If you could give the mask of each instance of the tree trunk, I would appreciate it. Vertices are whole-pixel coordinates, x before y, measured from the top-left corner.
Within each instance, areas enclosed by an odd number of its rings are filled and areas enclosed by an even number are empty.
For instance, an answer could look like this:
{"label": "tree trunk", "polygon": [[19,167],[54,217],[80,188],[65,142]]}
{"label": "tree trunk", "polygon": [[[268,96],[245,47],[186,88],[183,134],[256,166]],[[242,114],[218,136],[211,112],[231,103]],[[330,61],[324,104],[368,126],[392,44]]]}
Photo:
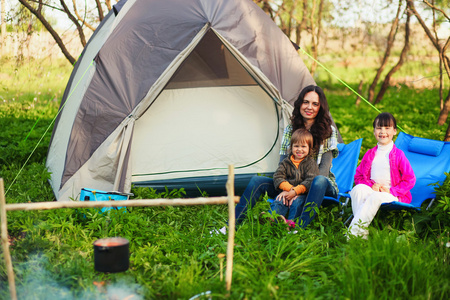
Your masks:
{"label": "tree trunk", "polygon": [[64,1],[65,0],[60,0],[60,2],[63,7],[64,11],[67,15],[69,19],[73,22],[77,29],[81,43],[83,46],[84,48],[86,45],[86,41],[84,33],[82,27],[79,23],[76,17],[71,14],[70,11]]}
{"label": "tree trunk", "polygon": [[0,39],[1,54],[2,56],[6,54],[6,24],[5,20],[6,2],[5,0],[1,0],[1,41]]}
{"label": "tree trunk", "polygon": [[410,25],[410,21],[411,13],[408,9],[407,14],[407,19],[405,25],[405,43],[401,53],[400,56],[398,63],[391,69],[387,75],[375,100],[374,103],[375,104],[379,103],[382,99],[389,85],[389,82],[393,74],[400,69],[404,62],[406,56],[409,50]]}
{"label": "tree trunk", "polygon": [[103,9],[102,9],[100,0],[95,0],[97,8],[99,19],[100,23],[104,18]]}
{"label": "tree trunk", "polygon": [[[358,94],[361,95],[362,93],[363,84],[363,80],[361,80],[358,87]],[[361,99],[359,96],[357,96],[355,104],[358,107],[360,105]]]}
{"label": "tree trunk", "polygon": [[318,13],[317,16],[317,31],[316,33],[315,24],[315,19],[314,17],[315,13],[316,1],[314,0],[313,3],[313,7],[311,11],[311,36],[312,50],[312,54],[314,58],[314,61],[312,62],[311,69],[310,71],[312,75],[314,75],[317,65],[316,61],[318,57],[318,49],[321,32],[322,26],[321,28],[321,23],[323,8],[324,0],[320,0]]}
{"label": "tree trunk", "polygon": [[297,2],[297,0],[294,0],[290,9],[289,14],[288,31],[288,37],[290,37],[291,39],[292,34],[293,24],[293,20],[295,20],[294,14],[296,10]]}
{"label": "tree trunk", "polygon": [[[438,120],[438,125],[444,125],[448,117],[448,115],[450,111],[450,90],[449,88],[448,94],[445,100],[441,105],[441,109],[440,114]],[[440,58],[441,66],[443,63],[443,65],[447,72],[448,75],[449,73],[450,75],[449,70],[450,69],[448,59],[446,60],[445,54],[444,54],[447,50],[450,44],[450,36],[447,40],[447,41],[442,49],[441,48]],[[442,96],[443,84],[443,82],[440,86],[440,92]],[[443,72],[441,70],[441,76]],[[448,138],[447,134],[445,138]],[[448,129],[447,132],[448,134]]]}
{"label": "tree trunk", "polygon": [[446,135],[445,133],[444,141],[446,141],[446,142],[450,141],[450,122],[447,128]]}
{"label": "tree trunk", "polygon": [[296,31],[296,44],[300,46],[301,39],[301,35],[302,31],[306,29],[307,25],[306,23],[307,21],[307,17],[306,19],[307,14],[308,2],[307,0],[303,0],[302,18],[299,26],[297,26]]}
{"label": "tree trunk", "polygon": [[[426,34],[432,43],[439,53],[442,63],[447,75],[450,80],[450,59],[445,53],[449,46],[450,42],[450,38],[449,36],[446,42],[442,47],[439,43],[437,36],[433,36],[432,32],[428,27],[415,8],[413,0],[407,0],[408,7],[415,16],[424,30]],[[438,125],[443,125],[448,118],[450,102],[450,98],[448,95],[442,107],[438,120]],[[434,10],[438,10],[442,12],[442,10],[438,9],[426,1],[423,1]],[[449,130],[447,130],[446,138],[448,138]],[[448,19],[447,15],[443,15]],[[449,93],[450,95],[450,88]]]}
{"label": "tree trunk", "polygon": [[444,103],[443,107],[440,112],[438,119],[438,125],[444,125],[447,119],[448,115],[450,111],[450,89],[448,93]]}
{"label": "tree trunk", "polygon": [[399,18],[401,10],[402,2],[401,0],[399,2],[399,3],[396,16],[393,22],[388,36],[386,49],[381,65],[377,71],[376,75],[374,79],[369,88],[368,101],[373,103],[375,89],[376,87],[381,74],[386,66],[394,43],[396,34],[398,30]]}

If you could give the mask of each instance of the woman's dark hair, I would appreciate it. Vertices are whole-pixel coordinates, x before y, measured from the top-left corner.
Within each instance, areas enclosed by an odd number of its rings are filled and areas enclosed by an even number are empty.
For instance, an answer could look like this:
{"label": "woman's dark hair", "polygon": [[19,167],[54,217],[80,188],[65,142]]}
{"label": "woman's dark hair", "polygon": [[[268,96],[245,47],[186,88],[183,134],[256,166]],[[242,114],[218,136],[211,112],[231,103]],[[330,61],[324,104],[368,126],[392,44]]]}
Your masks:
{"label": "woman's dark hair", "polygon": [[329,112],[329,108],[326,97],[323,91],[319,86],[311,85],[304,88],[300,93],[297,100],[295,101],[294,106],[293,112],[291,117],[292,131],[294,131],[300,128],[305,128],[305,124],[303,118],[300,113],[300,108],[304,100],[305,95],[310,92],[314,92],[318,94],[319,98],[320,108],[314,123],[309,130],[313,136],[314,140],[314,150],[317,151],[324,140],[330,137],[332,133],[331,127],[332,123],[331,118]]}
{"label": "woman's dark hair", "polygon": [[395,129],[397,129],[396,119],[394,117],[391,113],[387,112],[383,112],[378,115],[373,122],[373,128],[377,127],[375,126],[384,127],[388,127],[392,126]]}

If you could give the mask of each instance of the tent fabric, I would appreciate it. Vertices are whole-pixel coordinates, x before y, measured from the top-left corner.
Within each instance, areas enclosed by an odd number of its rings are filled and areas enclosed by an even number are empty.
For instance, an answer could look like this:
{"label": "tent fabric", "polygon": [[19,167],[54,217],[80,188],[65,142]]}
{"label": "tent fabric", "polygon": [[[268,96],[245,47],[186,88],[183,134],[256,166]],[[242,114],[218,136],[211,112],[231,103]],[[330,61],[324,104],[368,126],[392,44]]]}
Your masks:
{"label": "tent fabric", "polygon": [[[139,125],[163,99],[158,97],[171,93],[178,94],[185,89],[205,90],[211,99],[226,90],[229,94],[241,95],[255,87],[253,95],[261,95],[261,106],[268,108],[264,112],[273,112],[268,118],[272,130],[257,130],[270,136],[254,141],[263,144],[251,158],[241,159],[234,149],[228,154],[227,163],[234,159],[243,165],[239,172],[243,175],[258,172],[272,172],[276,167],[275,157],[279,144],[280,134],[288,122],[293,103],[303,87],[315,83],[290,41],[264,12],[250,0],[129,0],[119,2],[118,9],[108,15],[91,38],[73,72],[66,89],[61,107],[61,112],[53,133],[47,160],[47,167],[52,174],[50,182],[58,200],[65,201],[75,197],[83,187],[112,191],[130,192],[134,170],[140,164],[133,152],[139,148],[139,142],[146,137],[135,137],[135,131],[139,131]],[[239,136],[240,142],[234,147],[244,149],[251,143],[244,139],[254,135],[255,128],[250,127],[251,110],[236,119],[235,126],[241,124],[240,132],[228,133],[224,137],[229,143]],[[237,96],[227,108],[229,113],[245,106],[242,96]],[[224,169],[224,160],[221,165],[207,166],[200,173],[192,172],[189,176],[211,176],[207,169]],[[196,103],[198,111],[208,115],[207,99],[199,97]],[[170,119],[164,119],[169,123],[159,124],[159,131],[164,132],[170,125]],[[188,95],[193,106],[196,96]],[[192,157],[185,157],[184,161],[191,164]],[[221,103],[216,101],[215,111],[219,110]],[[252,162],[249,168],[244,168],[245,162]],[[267,159],[257,160],[267,153]],[[192,143],[191,147],[204,148]],[[184,172],[190,166],[182,166]],[[182,124],[177,124],[182,132]],[[253,102],[247,105],[257,105]]]}
{"label": "tent fabric", "polygon": [[93,61],[96,54],[103,45],[108,36],[114,20],[114,15],[110,12],[104,19],[88,42],[75,66],[68,83],[61,102],[59,114],[55,122],[46,162],[46,166],[53,173],[50,182],[55,193],[61,186],[61,181],[64,170],[64,165],[66,158],[66,153],[72,127],[76,115],[74,112],[78,110],[83,94],[86,90],[90,82],[95,71],[95,65]]}

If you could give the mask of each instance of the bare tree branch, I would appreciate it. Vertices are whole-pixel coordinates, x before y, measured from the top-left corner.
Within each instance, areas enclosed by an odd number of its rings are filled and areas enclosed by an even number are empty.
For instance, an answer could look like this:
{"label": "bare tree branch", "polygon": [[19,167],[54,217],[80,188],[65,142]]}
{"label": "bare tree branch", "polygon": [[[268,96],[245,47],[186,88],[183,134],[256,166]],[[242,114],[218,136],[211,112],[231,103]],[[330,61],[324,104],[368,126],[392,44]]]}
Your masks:
{"label": "bare tree branch", "polygon": [[111,1],[110,0],[106,0],[105,3],[106,6],[109,12],[112,8],[111,3]]}
{"label": "bare tree branch", "polygon": [[68,8],[64,0],[60,0],[61,6],[62,4],[63,9],[69,18],[75,25],[77,29],[80,39],[81,43],[83,46],[83,48],[86,44],[86,40],[82,27],[79,23],[76,17],[72,15],[72,14]]}
{"label": "bare tree branch", "polygon": [[74,12],[78,20],[82,22],[82,24],[87,26],[87,27],[93,31],[95,31],[95,28],[89,24],[84,20],[86,19],[85,17],[83,18],[80,16],[77,9],[76,0],[72,0]]}
{"label": "bare tree branch", "polygon": [[104,18],[103,9],[102,9],[100,0],[95,0],[98,13],[100,23]]}
{"label": "bare tree branch", "polygon": [[299,26],[297,26],[296,31],[296,41],[297,45],[300,45],[301,39],[301,34],[304,29],[306,29],[307,23],[306,25],[307,20],[306,16],[307,14],[308,2],[307,0],[303,0],[302,18]]}
{"label": "bare tree branch", "polygon": [[386,76],[374,103],[376,104],[380,102],[384,95],[389,85],[389,82],[393,74],[400,69],[403,64],[410,47],[409,43],[410,35],[410,23],[411,13],[408,9],[407,14],[407,19],[405,25],[405,41],[404,46],[400,55],[399,61],[397,63],[389,72]]}
{"label": "bare tree branch", "polygon": [[369,102],[373,102],[375,89],[377,85],[382,72],[383,72],[386,66],[391,53],[391,50],[393,46],[395,39],[395,37],[398,31],[399,18],[401,10],[402,4],[402,0],[400,0],[399,3],[396,15],[391,27],[387,40],[387,45],[386,49],[381,65],[377,71],[377,72],[373,81],[369,88],[368,100]]}
{"label": "bare tree branch", "polygon": [[[70,54],[61,38],[42,14],[40,10],[36,9],[26,0],[19,0],[20,3],[39,19],[39,20],[52,36],[55,41],[58,45],[66,58],[73,64],[76,61],[74,57]],[[44,4],[43,4],[42,0],[39,0],[39,6],[41,9]]]}
{"label": "bare tree branch", "polygon": [[430,4],[427,0],[423,0],[423,2],[431,8],[434,10],[432,11],[436,11],[436,10],[442,13],[445,18],[450,21],[450,17],[446,15],[445,11],[444,11],[441,9],[435,6],[433,2],[433,4]]}
{"label": "bare tree branch", "polygon": [[41,4],[46,7],[56,10],[63,12],[63,10],[61,8],[53,6],[47,3],[42,2],[42,0],[28,0],[28,2],[32,2]]}
{"label": "bare tree branch", "polygon": [[[412,0],[407,0],[408,6],[411,11],[415,16],[419,22],[432,43],[439,53],[440,67],[443,65],[448,77],[450,78],[450,59],[445,53],[449,46],[450,42],[450,36],[442,47],[436,34],[434,37],[432,33],[417,11]],[[442,106],[441,103],[441,110],[438,119],[438,124],[441,125],[445,124],[446,121],[450,112],[450,88],[448,94]],[[428,1],[424,0],[423,2],[433,9],[433,13],[436,10],[441,12],[448,20],[448,16],[440,9],[429,3]],[[444,139],[445,141],[450,140],[450,123]],[[439,88],[442,89],[443,85]]]}

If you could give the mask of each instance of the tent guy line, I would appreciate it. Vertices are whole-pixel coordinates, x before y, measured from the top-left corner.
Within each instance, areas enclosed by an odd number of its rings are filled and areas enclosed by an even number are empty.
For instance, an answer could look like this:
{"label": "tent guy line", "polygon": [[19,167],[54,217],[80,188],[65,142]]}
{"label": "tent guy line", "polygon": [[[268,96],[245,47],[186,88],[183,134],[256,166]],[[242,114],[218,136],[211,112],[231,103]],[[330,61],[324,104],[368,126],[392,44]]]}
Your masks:
{"label": "tent guy line", "polygon": [[[80,79],[75,86],[75,87],[72,91],[68,97],[66,102],[61,106],[48,126],[45,131],[40,138],[24,163],[5,192],[5,196],[6,196],[11,188],[12,187],[26,165],[47,133],[54,122],[70,98],[73,92],[74,92],[91,65],[92,65],[93,61],[91,61],[91,63],[85,71]],[[38,120],[37,120],[25,139],[25,142],[31,133],[40,119],[40,116]]]}
{"label": "tent guy line", "polygon": [[[41,142],[60,113],[63,109],[66,104],[68,103],[71,96],[89,69],[92,65],[94,61],[92,60],[88,66],[83,73],[82,77],[80,78],[68,97],[63,106],[59,108],[58,112],[56,114],[39,140],[19,171],[16,175],[12,182],[9,186],[5,193],[6,196],[9,191],[34,153],[38,146]],[[381,111],[373,105],[364,97],[357,92],[344,81],[327,68],[327,67],[313,57],[307,52],[303,48],[299,47],[302,51],[306,55],[317,63],[325,70],[334,77],[351,91],[362,99],[371,107],[379,113],[381,113]],[[31,133],[40,119],[40,117],[35,123],[26,137],[25,142]],[[398,127],[400,130],[406,133],[399,125]]]}
{"label": "tent guy line", "polygon": [[[24,141],[27,141],[28,138],[32,132],[39,121],[40,121],[41,117],[44,113],[41,114],[41,115],[36,121],[25,138]],[[75,65],[77,61],[75,61],[72,66],[73,68],[74,66]],[[49,101],[46,106],[47,107],[51,102]],[[56,115],[56,116],[58,115],[60,111],[58,111]],[[78,56],[81,57],[81,54]],[[50,126],[52,124],[51,122]]]}
{"label": "tent guy line", "polygon": [[[71,96],[76,89],[79,83],[80,83],[87,72],[92,65],[94,61],[92,60],[91,62],[83,73],[82,77],[78,81],[74,88],[71,92],[67,99],[62,107],[60,107],[58,111],[37,143],[19,171],[16,175],[12,182],[9,186],[5,193],[6,196],[9,191],[34,153],[38,146],[41,142],[60,113],[63,109],[66,104],[68,103]],[[361,95],[357,92],[344,81],[335,74],[319,61],[317,60],[307,52],[303,48],[299,47],[305,55],[306,55],[317,63],[326,71],[333,76],[340,82],[355,94],[361,98],[366,103],[376,111],[380,114],[382,112]],[[35,123],[26,137],[25,142],[35,127],[40,118],[35,122]],[[400,130],[406,133],[399,125],[398,127]]]}
{"label": "tent guy line", "polygon": [[[381,113],[382,112],[361,95],[357,92],[344,81],[341,79],[320,62],[317,60],[302,48],[300,47],[298,48],[302,50],[302,52],[305,54],[310,58],[317,63],[326,71],[333,76],[346,87],[359,97],[366,103],[376,111],[379,113]],[[398,128],[405,133],[407,133],[401,127],[397,125]]]}

